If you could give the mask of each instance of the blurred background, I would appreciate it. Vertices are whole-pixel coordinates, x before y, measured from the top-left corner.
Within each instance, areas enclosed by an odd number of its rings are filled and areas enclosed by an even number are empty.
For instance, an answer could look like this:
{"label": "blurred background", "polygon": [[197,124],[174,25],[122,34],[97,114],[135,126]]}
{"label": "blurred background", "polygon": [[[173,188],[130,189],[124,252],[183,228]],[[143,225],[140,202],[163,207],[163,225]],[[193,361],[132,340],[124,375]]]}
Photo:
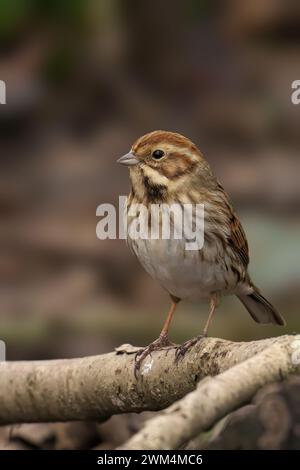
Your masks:
{"label": "blurred background", "polygon": [[[176,0],[152,1],[122,0],[0,0],[0,78],[7,84],[7,105],[0,105],[0,337],[7,343],[7,359],[38,359],[78,356],[105,352],[122,343],[146,345],[157,337],[169,306],[168,295],[145,273],[122,240],[99,241],[96,237],[96,207],[103,202],[118,203],[118,197],[129,192],[128,171],[116,164],[116,159],[127,151],[138,136],[158,128],[179,132],[194,140],[231,196],[248,236],[251,256],[250,272],[257,284],[287,319],[288,327],[282,328],[256,325],[238,300],[225,297],[209,333],[214,336],[240,341],[300,331],[299,305],[300,269],[299,243],[300,171],[300,108],[291,103],[291,82],[300,78],[300,10],[298,1],[263,0],[241,1]],[[208,311],[206,304],[184,302],[179,306],[171,331],[171,340],[180,342],[201,333]]]}

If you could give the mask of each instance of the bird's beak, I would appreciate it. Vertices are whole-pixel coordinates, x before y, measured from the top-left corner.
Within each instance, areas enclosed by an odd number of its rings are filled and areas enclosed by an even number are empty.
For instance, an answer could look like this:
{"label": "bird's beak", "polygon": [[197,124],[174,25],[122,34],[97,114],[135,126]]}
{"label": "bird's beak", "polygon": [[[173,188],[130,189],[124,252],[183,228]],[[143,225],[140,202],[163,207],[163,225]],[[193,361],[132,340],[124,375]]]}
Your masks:
{"label": "bird's beak", "polygon": [[135,165],[139,163],[139,161],[131,151],[130,152],[126,154],[117,160],[117,163],[119,163],[123,165],[130,166],[131,166]]}

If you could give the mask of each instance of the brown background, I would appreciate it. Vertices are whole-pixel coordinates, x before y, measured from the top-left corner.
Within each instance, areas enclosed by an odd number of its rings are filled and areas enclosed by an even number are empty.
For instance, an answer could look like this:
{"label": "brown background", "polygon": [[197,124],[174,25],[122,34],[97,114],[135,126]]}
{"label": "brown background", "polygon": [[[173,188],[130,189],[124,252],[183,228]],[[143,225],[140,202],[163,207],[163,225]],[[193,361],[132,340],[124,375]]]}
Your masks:
{"label": "brown background", "polygon": [[[107,351],[121,343],[147,344],[158,336],[168,305],[168,296],[141,268],[122,240],[100,241],[96,238],[96,206],[103,202],[117,203],[119,197],[130,190],[127,170],[116,165],[116,159],[127,151],[139,135],[159,128],[180,132],[194,140],[206,156],[220,180],[232,197],[248,236],[251,258],[250,271],[254,280],[287,319],[289,325],[284,329],[255,324],[239,302],[233,298],[223,299],[210,334],[235,340],[255,339],[299,330],[300,317],[297,309],[300,277],[299,236],[300,107],[291,104],[291,82],[300,78],[300,16],[298,2],[227,0],[223,2],[166,0],[141,2],[129,0],[2,1],[0,5],[0,78],[7,82],[7,105],[0,105],[0,338],[6,341],[8,359],[31,359],[85,355]],[[185,302],[179,307],[171,331],[171,339],[180,342],[201,332],[207,313],[207,306]]]}

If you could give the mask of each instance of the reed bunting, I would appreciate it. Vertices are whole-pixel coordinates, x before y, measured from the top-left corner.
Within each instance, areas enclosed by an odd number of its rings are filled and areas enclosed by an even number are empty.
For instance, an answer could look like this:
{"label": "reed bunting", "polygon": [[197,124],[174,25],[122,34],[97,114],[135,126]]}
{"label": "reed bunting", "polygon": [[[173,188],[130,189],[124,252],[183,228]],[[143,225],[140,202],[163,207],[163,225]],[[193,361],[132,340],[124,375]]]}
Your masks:
{"label": "reed bunting", "polygon": [[[173,345],[168,338],[170,324],[179,301],[185,299],[206,299],[210,304],[210,311],[201,337],[206,336],[217,306],[222,295],[237,295],[254,320],[259,323],[285,324],[284,319],[254,285],[248,273],[249,256],[247,239],[241,224],[233,209],[229,197],[212,172],[209,165],[195,144],[181,134],[158,130],[140,137],[134,144],[129,153],[120,158],[118,162],[129,167],[131,191],[127,199],[127,239],[130,247],[144,268],[170,295],[171,305],[168,315],[158,339],[136,354],[135,372],[139,369],[142,361],[152,351]],[[178,240],[173,235],[166,239],[137,238],[131,236],[130,227],[135,217],[130,209],[141,203],[149,209],[153,203],[160,206],[175,204],[204,204],[204,244],[200,250],[186,250],[184,237]],[[176,357],[180,357],[199,340],[199,336],[177,348]],[[144,223],[151,226],[151,216]]]}

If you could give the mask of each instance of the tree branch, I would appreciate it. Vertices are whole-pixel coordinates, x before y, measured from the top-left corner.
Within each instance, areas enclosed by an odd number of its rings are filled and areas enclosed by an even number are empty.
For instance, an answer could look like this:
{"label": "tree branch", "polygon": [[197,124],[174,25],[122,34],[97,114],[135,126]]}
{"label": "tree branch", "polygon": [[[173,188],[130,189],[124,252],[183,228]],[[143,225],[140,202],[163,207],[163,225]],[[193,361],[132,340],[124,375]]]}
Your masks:
{"label": "tree branch", "polygon": [[120,448],[125,449],[177,449],[201,432],[208,429],[218,420],[233,410],[239,407],[250,399],[260,387],[268,383],[284,379],[290,374],[300,372],[300,355],[298,350],[297,355],[293,357],[295,351],[293,344],[297,338],[298,349],[300,344],[300,336],[292,338],[285,336],[283,341],[277,341],[258,354],[212,378],[208,378],[199,383],[195,390],[165,410],[158,416],[146,422],[144,428],[136,434],[125,444]]}
{"label": "tree branch", "polygon": [[[90,357],[61,360],[22,362],[0,362],[0,423],[67,421],[72,420],[103,420],[114,414],[126,412],[139,412],[147,410],[161,410],[193,390],[197,382],[204,377],[221,373],[273,345],[285,351],[289,343],[295,340],[295,336],[283,336],[258,341],[237,343],[214,338],[206,338],[199,341],[178,364],[174,363],[175,347],[154,353],[144,361],[138,379],[134,378],[134,354],[138,349],[128,345],[118,348],[116,352]],[[274,362],[282,366],[277,358],[273,357]]]}

